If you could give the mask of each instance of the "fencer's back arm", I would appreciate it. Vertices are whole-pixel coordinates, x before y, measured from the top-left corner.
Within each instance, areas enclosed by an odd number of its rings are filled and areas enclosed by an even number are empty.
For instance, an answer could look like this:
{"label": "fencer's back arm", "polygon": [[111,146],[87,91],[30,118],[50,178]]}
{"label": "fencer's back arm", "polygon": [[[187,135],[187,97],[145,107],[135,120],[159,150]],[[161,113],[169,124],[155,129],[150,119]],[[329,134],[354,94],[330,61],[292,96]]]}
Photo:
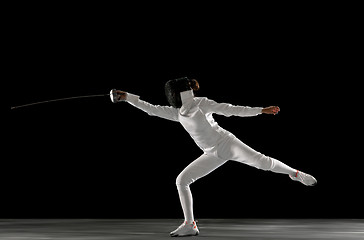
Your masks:
{"label": "fencer's back arm", "polygon": [[166,106],[154,105],[142,100],[140,100],[140,97],[136,95],[129,93],[127,93],[126,102],[145,112],[151,116],[157,116],[166,119],[179,122],[178,121],[178,109],[168,106]]}
{"label": "fencer's back arm", "polygon": [[200,106],[205,112],[210,113],[215,113],[221,115],[228,116],[226,117],[235,116],[245,117],[252,116],[256,116],[262,113],[262,107],[258,107],[238,106],[226,103],[218,103],[213,100],[203,97],[205,98],[201,98]]}

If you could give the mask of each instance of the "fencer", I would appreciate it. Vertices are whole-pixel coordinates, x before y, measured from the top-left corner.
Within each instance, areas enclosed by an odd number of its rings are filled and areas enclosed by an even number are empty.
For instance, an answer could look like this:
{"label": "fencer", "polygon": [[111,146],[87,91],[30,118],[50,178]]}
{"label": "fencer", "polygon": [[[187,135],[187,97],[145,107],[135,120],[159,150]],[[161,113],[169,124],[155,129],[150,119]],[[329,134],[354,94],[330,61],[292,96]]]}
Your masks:
{"label": "fencer", "polygon": [[240,162],[259,169],[271,171],[276,173],[287,174],[291,179],[302,183],[307,186],[311,186],[316,185],[317,181],[314,177],[301,171],[292,168],[278,160],[264,155],[256,151],[245,144],[230,132],[220,127],[214,119],[212,114],[218,114],[226,116],[238,116],[242,117],[255,116],[262,114],[277,114],[281,110],[276,106],[272,106],[264,108],[260,107],[253,107],[237,106],[225,103],[218,103],[205,97],[195,97],[193,92],[199,90],[199,85],[198,80],[185,78],[170,80],[165,84],[165,92],[167,99],[171,106],[165,106],[153,105],[145,101],[140,100],[139,96],[119,90],[112,90],[115,94],[110,94],[112,102],[118,102],[125,101],[151,115],[178,122],[182,125],[203,152],[201,156],[188,165],[177,177],[176,183],[181,205],[184,215],[184,222],[175,230],[169,234],[174,237],[199,235],[199,231],[194,218],[193,209],[193,200],[190,188],[190,184],[212,172],[229,160]]}

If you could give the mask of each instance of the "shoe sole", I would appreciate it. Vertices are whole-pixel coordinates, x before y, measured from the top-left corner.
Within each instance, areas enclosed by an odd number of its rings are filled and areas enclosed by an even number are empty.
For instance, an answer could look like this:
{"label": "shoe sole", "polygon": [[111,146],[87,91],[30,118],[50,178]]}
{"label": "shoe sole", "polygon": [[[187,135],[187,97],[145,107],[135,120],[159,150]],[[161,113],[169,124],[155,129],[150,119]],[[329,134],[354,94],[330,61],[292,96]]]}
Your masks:
{"label": "shoe sole", "polygon": [[171,237],[182,237],[195,236],[199,235],[199,232],[197,232],[193,235],[194,234],[184,235],[177,235],[179,234],[175,235],[170,234]]}

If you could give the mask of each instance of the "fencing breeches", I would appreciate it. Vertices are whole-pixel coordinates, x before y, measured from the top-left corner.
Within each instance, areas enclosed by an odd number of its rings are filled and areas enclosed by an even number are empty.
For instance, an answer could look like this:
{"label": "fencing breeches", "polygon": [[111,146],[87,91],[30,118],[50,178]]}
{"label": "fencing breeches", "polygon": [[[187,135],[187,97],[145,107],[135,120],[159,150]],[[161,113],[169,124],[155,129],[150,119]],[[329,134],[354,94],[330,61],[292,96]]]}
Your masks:
{"label": "fencing breeches", "polygon": [[193,200],[189,185],[202,177],[207,175],[229,160],[233,160],[239,162],[264,170],[269,170],[273,172],[294,175],[296,170],[273,158],[264,155],[254,150],[235,137],[230,137],[226,139],[210,152],[206,152],[186,167],[178,176],[176,180],[176,183],[184,215],[186,221],[190,222],[194,221],[193,210]]}

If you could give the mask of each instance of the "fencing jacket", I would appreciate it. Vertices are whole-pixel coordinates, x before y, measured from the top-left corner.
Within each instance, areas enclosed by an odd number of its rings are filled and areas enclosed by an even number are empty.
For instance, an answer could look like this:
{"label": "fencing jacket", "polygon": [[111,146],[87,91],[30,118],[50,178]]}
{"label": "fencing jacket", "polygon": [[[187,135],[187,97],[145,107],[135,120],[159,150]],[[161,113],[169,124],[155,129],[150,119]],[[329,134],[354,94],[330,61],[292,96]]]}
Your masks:
{"label": "fencing jacket", "polygon": [[176,108],[169,106],[164,106],[154,105],[139,99],[139,96],[129,93],[128,92],[126,101],[132,105],[142,110],[152,116],[156,116],[181,123],[182,125],[194,140],[199,147],[205,152],[209,151],[221,142],[228,137],[233,137],[234,135],[219,126],[212,116],[213,113],[226,116],[238,116],[242,117],[249,116],[255,116],[262,113],[261,112],[263,108],[259,107],[253,107],[236,106],[225,103],[218,103],[205,97],[194,97],[193,90],[190,90],[181,92],[182,108]]}

